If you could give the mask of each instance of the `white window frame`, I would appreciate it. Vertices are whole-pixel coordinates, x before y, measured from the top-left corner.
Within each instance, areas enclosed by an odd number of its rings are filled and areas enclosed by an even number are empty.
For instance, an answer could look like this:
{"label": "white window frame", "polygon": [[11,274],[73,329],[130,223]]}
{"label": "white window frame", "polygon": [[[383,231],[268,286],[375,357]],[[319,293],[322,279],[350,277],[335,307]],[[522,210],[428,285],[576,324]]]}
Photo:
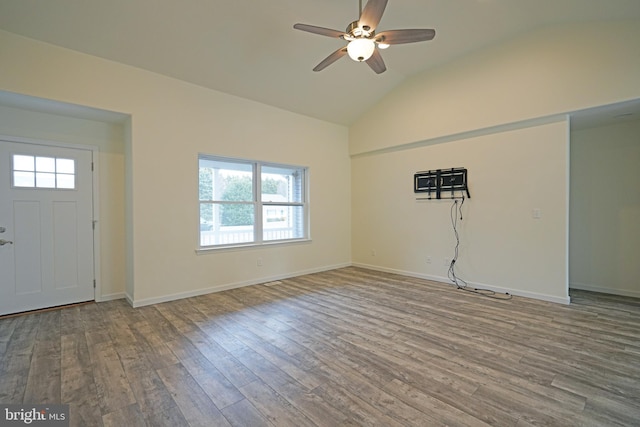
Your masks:
{"label": "white window frame", "polygon": [[[237,158],[223,157],[214,155],[198,153],[198,184],[197,188],[198,200],[198,217],[197,246],[196,253],[200,254],[223,249],[234,249],[250,247],[306,242],[310,240],[309,213],[309,167],[303,166],[268,162]],[[253,227],[253,241],[238,243],[223,243],[203,246],[202,241],[201,205],[206,204],[227,204],[236,203],[253,205],[254,222]],[[251,172],[253,192],[251,201],[241,202],[218,200],[200,200],[200,166],[201,160],[242,165],[251,165]],[[297,169],[302,173],[300,187],[301,195],[300,202],[262,201],[262,171],[263,167],[272,168]],[[264,209],[269,206],[296,207],[302,207],[302,236],[300,237],[264,240],[265,232],[263,218]]]}
{"label": "white window frame", "polygon": [[[53,156],[37,156],[29,154],[13,153],[11,156],[11,175],[10,184],[11,188],[19,190],[37,190],[72,191],[77,190],[77,159]],[[33,183],[30,185],[23,185],[16,182],[16,173],[24,173],[33,175]],[[19,168],[16,164],[16,157],[25,157],[33,159],[33,165],[28,169]],[[59,165],[58,160],[73,162],[73,171],[71,172],[58,170]],[[53,161],[53,169],[39,169],[38,164],[39,158]],[[48,175],[52,180],[52,185],[40,185],[39,180],[39,175]],[[62,184],[60,180],[61,177],[72,177],[72,186]]]}

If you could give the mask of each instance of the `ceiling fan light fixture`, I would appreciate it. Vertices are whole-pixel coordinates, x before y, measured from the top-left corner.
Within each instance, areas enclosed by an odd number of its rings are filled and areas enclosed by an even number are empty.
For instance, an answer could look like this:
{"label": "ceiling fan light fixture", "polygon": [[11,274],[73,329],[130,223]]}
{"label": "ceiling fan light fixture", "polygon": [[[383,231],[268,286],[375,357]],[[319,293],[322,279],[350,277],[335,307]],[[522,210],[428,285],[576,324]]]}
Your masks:
{"label": "ceiling fan light fixture", "polygon": [[358,38],[349,42],[347,49],[348,55],[354,60],[360,62],[368,60],[373,54],[375,49],[375,43],[372,39],[364,38]]}
{"label": "ceiling fan light fixture", "polygon": [[366,5],[362,7],[363,0],[359,0],[360,12],[359,19],[350,23],[344,32],[322,27],[299,23],[293,25],[295,29],[346,41],[347,45],[340,48],[329,55],[316,66],[313,71],[321,71],[341,58],[348,55],[353,60],[359,62],[365,62],[377,75],[386,71],[386,66],[381,54],[376,48],[385,49],[391,45],[411,43],[432,40],[435,36],[435,29],[411,29],[389,30],[375,33],[386,7],[388,0],[367,0]]}

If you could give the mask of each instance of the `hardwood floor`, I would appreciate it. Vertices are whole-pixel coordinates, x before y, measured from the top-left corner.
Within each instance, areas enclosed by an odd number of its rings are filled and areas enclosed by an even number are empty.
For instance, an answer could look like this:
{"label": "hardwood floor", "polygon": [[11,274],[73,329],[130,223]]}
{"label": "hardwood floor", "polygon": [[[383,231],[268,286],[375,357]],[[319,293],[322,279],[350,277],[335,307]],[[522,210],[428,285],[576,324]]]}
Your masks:
{"label": "hardwood floor", "polygon": [[70,403],[71,425],[84,426],[368,426],[541,426],[625,426],[640,425],[640,300],[573,290],[571,305],[567,306],[516,297],[508,301],[495,300],[457,290],[448,285],[352,267],[135,309],[122,300],[14,317],[0,320],[0,403]]}

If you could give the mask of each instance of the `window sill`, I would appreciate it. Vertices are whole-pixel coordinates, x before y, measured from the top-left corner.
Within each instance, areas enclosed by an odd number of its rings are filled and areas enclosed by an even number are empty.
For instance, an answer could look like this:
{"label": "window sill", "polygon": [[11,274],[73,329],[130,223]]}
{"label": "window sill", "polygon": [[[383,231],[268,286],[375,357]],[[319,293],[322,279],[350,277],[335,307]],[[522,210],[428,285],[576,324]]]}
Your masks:
{"label": "window sill", "polygon": [[203,255],[222,252],[233,251],[239,251],[251,249],[251,250],[276,246],[281,246],[305,244],[311,243],[311,238],[304,238],[302,239],[297,239],[276,241],[259,243],[260,244],[253,243],[233,245],[217,246],[201,248],[197,248],[194,252],[198,255]]}

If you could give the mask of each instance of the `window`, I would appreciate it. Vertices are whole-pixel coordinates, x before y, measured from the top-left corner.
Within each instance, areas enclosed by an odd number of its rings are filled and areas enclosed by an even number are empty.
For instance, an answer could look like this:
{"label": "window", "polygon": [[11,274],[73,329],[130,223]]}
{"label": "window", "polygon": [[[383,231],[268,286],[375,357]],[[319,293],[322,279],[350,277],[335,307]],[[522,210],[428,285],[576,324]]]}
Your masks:
{"label": "window", "polygon": [[199,244],[200,248],[261,244],[282,241],[308,239],[307,226],[308,207],[306,197],[306,184],[307,169],[303,167],[273,164],[244,160],[239,160],[199,155],[199,189],[200,221]]}
{"label": "window", "polygon": [[75,189],[75,160],[66,158],[46,157],[27,155],[16,155],[12,155],[12,183],[14,188],[62,189]]}

